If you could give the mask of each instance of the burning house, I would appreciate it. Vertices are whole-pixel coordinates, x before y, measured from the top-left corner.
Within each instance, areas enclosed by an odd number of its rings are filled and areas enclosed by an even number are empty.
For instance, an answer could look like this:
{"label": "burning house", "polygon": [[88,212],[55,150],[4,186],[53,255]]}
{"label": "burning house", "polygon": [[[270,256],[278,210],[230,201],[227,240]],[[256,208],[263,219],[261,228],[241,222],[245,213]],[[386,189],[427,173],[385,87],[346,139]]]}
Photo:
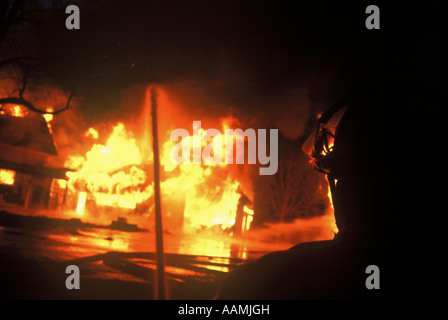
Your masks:
{"label": "burning house", "polygon": [[39,114],[30,112],[25,108],[16,105],[2,105],[0,112],[0,189],[2,205],[18,206],[27,209],[56,209],[64,203],[67,183],[67,169],[63,167],[55,167],[50,165],[51,159],[57,157],[58,153],[52,138],[51,129],[46,118]]}
{"label": "burning house", "polygon": [[[144,102],[139,122],[129,122],[118,120],[106,126],[89,127],[83,134],[82,138],[88,151],[83,153],[70,152],[65,162],[65,166],[74,169],[68,175],[67,209],[73,210],[73,215],[86,221],[103,224],[107,224],[124,217],[130,222],[146,228],[151,228],[155,212],[154,199],[154,155],[150,147],[151,140],[149,114],[150,105]],[[236,167],[224,164],[173,164],[170,155],[176,142],[169,139],[170,130],[166,130],[166,115],[162,113],[160,121],[161,130],[160,177],[164,228],[170,231],[216,229],[220,232],[239,234],[249,229],[253,212],[245,204],[251,203],[247,200],[243,205],[238,205],[243,193],[239,187],[240,183],[233,173]],[[161,89],[161,95],[159,99],[164,108],[173,111],[174,107],[169,101]],[[228,127],[232,118],[227,118],[220,121],[222,128]],[[191,145],[196,144],[195,137],[190,137],[182,141]],[[202,129],[200,137],[206,133]]]}
{"label": "burning house", "polygon": [[[116,23],[96,29],[97,34],[84,34],[78,39],[55,37],[59,52],[53,52],[51,44],[43,49],[62,60],[44,59],[50,63],[44,66],[56,77],[47,85],[73,90],[84,101],[74,109],[87,122],[85,127],[80,123],[74,125],[79,131],[66,127],[67,146],[62,151],[55,122],[54,138],[43,116],[14,105],[2,105],[0,146],[1,190],[4,202],[17,204],[26,209],[36,208],[53,209],[61,208],[58,217],[81,219],[86,222],[108,225],[121,218],[145,228],[154,213],[154,168],[148,103],[140,95],[150,83],[160,83],[159,105],[161,195],[164,228],[216,229],[239,235],[263,223],[290,222],[296,219],[324,215],[328,201],[325,182],[306,175],[307,164],[294,153],[288,154],[272,177],[253,177],[252,172],[259,163],[196,163],[173,165],[169,155],[176,143],[180,148],[182,142],[170,140],[170,133],[177,128],[190,128],[195,121],[202,121],[204,128],[213,128],[222,133],[229,129],[277,130],[289,139],[296,139],[304,134],[306,121],[313,113],[309,99],[306,80],[308,68],[297,73],[285,65],[283,71],[305,76],[279,79],[278,70],[273,77],[267,67],[273,59],[284,61],[277,50],[264,61],[265,42],[251,35],[259,29],[247,28],[253,23],[241,12],[233,16],[239,22],[228,29],[199,27],[202,23],[208,24],[208,18],[196,25],[189,22],[191,15],[173,18],[160,4],[148,11],[142,1],[143,9],[145,27],[130,24],[127,32],[113,32]],[[126,63],[116,63],[113,52],[103,52],[104,48],[97,40],[83,47],[86,39],[107,39],[110,34],[120,34],[120,41],[113,41],[128,52],[136,52],[135,56],[126,57]],[[111,3],[107,10],[96,12],[85,21],[101,22],[109,14],[122,13],[122,8]],[[197,133],[190,131],[192,137],[182,140],[190,146],[210,147],[198,142],[206,133],[198,127]],[[162,19],[170,36],[163,36],[156,19],[146,19],[148,13]],[[58,143],[61,165],[57,167],[50,160],[58,155],[53,139]],[[56,89],[42,96],[41,105],[54,105],[46,100]],[[21,89],[31,91],[34,87],[25,81]],[[307,210],[314,202],[323,203],[315,210]],[[156,53],[174,49],[174,56]],[[225,141],[224,137],[216,136],[213,141]],[[220,148],[213,142],[213,155]],[[211,47],[201,54],[204,44]],[[18,84],[13,84],[9,91],[14,92]],[[203,40],[204,31],[212,32]],[[42,77],[35,80],[39,88]],[[225,148],[220,152],[226,158]],[[185,6],[188,12],[194,7]],[[50,38],[57,33],[49,32]],[[249,151],[246,143],[243,150]],[[139,119],[129,121],[132,116]],[[135,77],[137,71],[142,77]]]}
{"label": "burning house", "polygon": [[[21,106],[3,105],[1,113],[1,191],[4,204],[16,206],[27,212],[31,210],[47,210],[46,214],[59,218],[79,219],[86,223],[109,225],[121,221],[147,229],[153,229],[155,218],[154,171],[154,157],[151,145],[152,137],[150,127],[150,104],[144,99],[139,110],[138,120],[120,119],[105,121],[69,134],[59,157],[54,141],[58,141],[58,127],[52,128],[50,117],[32,112]],[[248,157],[249,139],[242,130],[235,132],[233,139],[234,149],[218,143],[224,140],[221,133],[239,127],[244,123],[230,115],[205,120],[220,132],[211,142],[204,139],[208,131],[201,128],[198,132],[179,141],[170,140],[170,135],[174,128],[191,124],[191,115],[185,115],[182,103],[175,103],[171,97],[172,90],[160,87],[158,100],[163,109],[159,117],[160,135],[160,183],[164,229],[173,232],[210,231],[214,234],[226,234],[241,236],[255,226],[277,222],[276,213],[280,218],[280,222],[290,222],[297,218],[306,218],[308,213],[297,216],[301,209],[327,198],[324,182],[313,177],[307,177],[303,169],[307,164],[297,166],[280,163],[279,172],[272,176],[259,176],[257,165],[237,164],[237,144],[241,144],[244,155]],[[184,144],[189,147],[200,146],[201,152],[207,148],[217,155],[234,160],[230,163],[205,162],[197,164],[189,162],[176,164],[172,161],[173,150],[184,149]],[[287,157],[282,155],[291,164],[306,161],[295,153]],[[314,184],[308,195],[294,186],[303,183]],[[323,207],[311,215],[320,216],[327,210]],[[81,148],[73,147],[77,143]]]}

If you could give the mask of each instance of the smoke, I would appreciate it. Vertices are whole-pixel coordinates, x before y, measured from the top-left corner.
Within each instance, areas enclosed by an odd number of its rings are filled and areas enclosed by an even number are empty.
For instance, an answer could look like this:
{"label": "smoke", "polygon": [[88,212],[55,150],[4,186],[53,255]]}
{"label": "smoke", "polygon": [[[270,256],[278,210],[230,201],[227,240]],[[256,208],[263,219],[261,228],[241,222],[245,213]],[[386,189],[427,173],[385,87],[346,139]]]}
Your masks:
{"label": "smoke", "polygon": [[267,114],[267,119],[270,123],[265,124],[278,129],[281,134],[286,138],[294,140],[300,138],[305,134],[306,126],[311,113],[311,101],[306,88],[302,86],[297,87],[285,92],[280,95],[273,98],[264,106]]}
{"label": "smoke", "polygon": [[[305,84],[299,83],[289,86],[282,91],[271,94],[260,91],[250,86],[250,81],[246,79],[237,85],[233,84],[224,85],[221,78],[213,82],[179,80],[167,83],[162,86],[172,102],[178,106],[178,113],[173,120],[173,114],[169,114],[171,119],[168,123],[183,123],[191,127],[192,120],[201,120],[207,128],[216,127],[220,118],[232,116],[238,120],[238,125],[243,129],[251,128],[258,129],[276,128],[285,138],[296,139],[304,135],[310,116],[315,116],[319,111],[312,110],[313,102],[309,94],[309,90]],[[164,111],[162,107],[160,118],[163,124]],[[172,112],[169,107],[166,112]]]}
{"label": "smoke", "polygon": [[85,154],[88,146],[87,143],[88,138],[83,135],[83,134],[88,128],[83,115],[74,105],[71,108],[61,113],[54,116],[52,123],[53,138],[58,154],[58,158],[52,160],[56,162],[55,164],[63,166],[68,157],[72,155],[78,155]]}

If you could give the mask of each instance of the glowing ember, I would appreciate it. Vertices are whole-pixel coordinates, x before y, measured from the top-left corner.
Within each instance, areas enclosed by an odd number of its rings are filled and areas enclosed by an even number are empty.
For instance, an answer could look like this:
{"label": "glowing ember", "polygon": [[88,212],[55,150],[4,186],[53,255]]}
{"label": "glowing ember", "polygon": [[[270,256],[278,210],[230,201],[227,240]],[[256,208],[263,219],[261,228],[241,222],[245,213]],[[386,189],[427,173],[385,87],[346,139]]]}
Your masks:
{"label": "glowing ember", "polygon": [[22,107],[18,105],[14,105],[10,110],[11,115],[15,117],[23,117],[27,115],[27,111]]}
{"label": "glowing ember", "polygon": [[[52,127],[51,122],[52,122],[54,117],[53,114],[49,113],[47,113],[43,115],[43,116],[47,124],[48,130],[49,128],[50,133],[54,133],[52,131]],[[55,110],[51,107],[47,107],[49,108],[46,108],[46,112],[52,112]]]}
{"label": "glowing ember", "polygon": [[15,180],[15,171],[4,169],[0,169],[0,184],[7,185],[13,185]]}
{"label": "glowing ember", "polygon": [[99,134],[98,131],[93,128],[89,128],[85,133],[84,136],[86,137],[90,137],[96,140],[99,138]]}
{"label": "glowing ember", "polygon": [[27,108],[19,105],[3,104],[5,105],[0,105],[0,115],[9,115],[13,117],[25,117],[29,112]]}

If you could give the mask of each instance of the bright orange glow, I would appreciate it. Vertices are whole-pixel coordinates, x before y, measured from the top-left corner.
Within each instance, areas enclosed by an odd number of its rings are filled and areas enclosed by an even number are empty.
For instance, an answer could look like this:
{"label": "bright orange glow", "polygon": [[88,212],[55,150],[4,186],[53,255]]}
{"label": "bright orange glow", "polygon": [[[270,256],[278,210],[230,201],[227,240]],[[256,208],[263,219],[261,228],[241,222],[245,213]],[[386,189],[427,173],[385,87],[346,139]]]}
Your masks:
{"label": "bright orange glow", "polygon": [[[54,117],[53,114],[47,113],[43,115],[43,116],[47,124],[47,126],[51,134],[53,134],[52,127],[52,122]],[[49,108],[46,108],[46,112],[52,112],[55,110],[51,107],[47,107]]]}
{"label": "bright orange glow", "polygon": [[330,204],[332,210],[334,210],[333,204],[331,190],[329,186],[328,188],[327,197],[328,197]]}
{"label": "bright orange glow", "polygon": [[83,215],[85,210],[85,206],[87,198],[87,193],[85,192],[80,192],[78,196],[78,199],[76,211],[78,214],[79,215]]}
{"label": "bright orange glow", "polygon": [[[117,123],[113,128],[112,132],[105,144],[94,144],[84,157],[80,156],[71,156],[66,163],[67,166],[78,170],[74,172],[67,173],[69,180],[69,188],[75,192],[77,191],[88,192],[98,205],[124,208],[131,209],[135,209],[137,204],[141,203],[149,199],[152,195],[152,190],[150,185],[145,186],[146,178],[146,172],[140,167],[143,163],[142,158],[135,139],[126,129],[124,123]],[[97,131],[91,127],[84,135],[90,135],[95,138],[99,137]]]}
{"label": "bright orange glow", "polygon": [[[337,227],[336,222],[334,218],[334,209],[332,197],[330,186],[328,184],[328,189],[327,196],[329,200],[330,204],[331,214],[333,218],[334,224],[334,226],[332,230],[335,233],[333,234],[337,234],[339,231],[339,229]],[[337,179],[335,179],[335,184],[337,184]]]}
{"label": "bright orange glow", "polygon": [[0,184],[7,185],[13,185],[15,180],[15,171],[11,170],[4,169],[0,169]]}
{"label": "bright orange glow", "polygon": [[17,117],[25,117],[27,114],[27,112],[24,107],[23,107],[19,105],[16,105],[11,108],[10,107],[10,112],[12,116]]}
{"label": "bright orange glow", "polygon": [[67,180],[61,179],[56,179],[56,182],[60,188],[65,189],[67,185]]}
{"label": "bright orange glow", "polygon": [[45,111],[50,113],[47,113],[43,115],[45,119],[47,122],[48,123],[53,120],[54,117],[53,114],[50,114],[55,110],[51,107],[47,107]]}
{"label": "bright orange glow", "polygon": [[48,123],[53,120],[53,115],[51,114],[44,114],[43,116],[47,123]]}
{"label": "bright orange glow", "polygon": [[[123,123],[117,123],[105,143],[95,143],[84,156],[70,156],[65,165],[78,171],[66,173],[69,178],[69,188],[73,194],[88,194],[90,199],[94,200],[97,206],[121,208],[128,210],[139,210],[142,205],[150,215],[153,209],[153,183],[151,179],[153,156],[148,159],[142,157],[143,151],[139,147],[151,145],[151,141],[139,141],[135,134]],[[175,164],[171,161],[170,154],[172,147],[178,142],[166,141],[161,147],[161,170],[167,174],[161,182],[162,200],[167,228],[171,227],[169,220],[178,216],[185,231],[216,227],[222,232],[229,230],[234,225],[238,200],[241,196],[237,191],[240,182],[230,177],[226,164],[205,163],[199,164]],[[215,138],[212,142],[202,140],[201,147],[209,145],[216,150],[221,150],[224,155],[224,143],[215,147],[214,143],[220,140]],[[91,128],[83,135],[100,141],[101,137],[97,129]],[[190,143],[190,147],[195,143],[191,137],[183,139],[182,143]],[[222,119],[222,128],[228,128],[230,119]],[[85,217],[87,218],[89,209],[83,207],[82,211],[86,211]],[[205,134],[205,130],[200,130],[202,138]],[[105,225],[111,222],[104,220]],[[111,215],[109,219],[114,220]]]}
{"label": "bright orange glow", "polygon": [[254,210],[249,208],[245,205],[243,209],[243,211],[247,214],[244,216],[243,223],[243,231],[247,231],[250,229],[250,225],[253,220],[254,214]]}
{"label": "bright orange glow", "polygon": [[[161,162],[167,172],[172,172],[178,165],[180,170],[180,175],[166,180],[161,183],[161,188],[164,193],[169,194],[181,194],[185,196],[184,227],[189,228],[198,228],[218,226],[223,230],[231,228],[235,223],[237,205],[240,195],[237,191],[239,182],[230,178],[222,157],[226,153],[223,135],[219,134],[211,141],[205,141],[203,136],[207,133],[201,128],[200,133],[202,137],[202,142],[194,141],[197,137],[192,136],[184,138],[180,143],[189,145],[191,150],[194,143],[201,144],[202,148],[208,146],[212,149],[218,151],[217,156],[222,159],[221,164],[217,164],[212,161],[204,161],[200,164],[183,163],[176,165],[171,161],[170,154],[172,148],[176,142],[168,141],[164,144],[162,153]],[[225,128],[229,128],[228,122],[230,121],[230,117],[221,120],[222,131],[223,133]],[[208,188],[208,192],[204,192],[204,188]]]}
{"label": "bright orange glow", "polygon": [[93,128],[89,128],[85,133],[84,136],[86,137],[90,137],[96,140],[99,138],[99,134],[98,131]]}

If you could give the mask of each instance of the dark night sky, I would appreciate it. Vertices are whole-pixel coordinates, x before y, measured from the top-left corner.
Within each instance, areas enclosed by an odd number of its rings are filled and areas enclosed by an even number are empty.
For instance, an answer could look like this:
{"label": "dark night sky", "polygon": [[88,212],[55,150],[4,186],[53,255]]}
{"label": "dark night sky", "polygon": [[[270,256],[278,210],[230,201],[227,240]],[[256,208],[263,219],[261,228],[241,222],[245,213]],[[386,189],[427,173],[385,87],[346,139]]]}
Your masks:
{"label": "dark night sky", "polygon": [[446,75],[446,43],[438,26],[443,24],[442,11],[435,5],[426,4],[425,7],[377,2],[381,12],[381,30],[369,30],[365,29],[365,9],[370,2],[324,1],[151,1],[144,0],[121,1],[94,0],[81,3],[81,30],[66,30],[64,21],[67,14],[61,14],[61,20],[42,26],[41,43],[45,44],[43,52],[57,84],[66,89],[77,79],[84,80],[78,92],[84,99],[81,106],[87,116],[99,119],[121,106],[122,92],[136,84],[165,83],[182,80],[206,87],[208,94],[225,105],[237,106],[251,113],[263,108],[259,103],[284,95],[295,88],[305,87],[310,100],[323,104],[317,108],[327,108],[329,103],[350,91],[368,87],[385,80],[395,84],[424,80],[439,88],[443,86]]}
{"label": "dark night sky", "polygon": [[367,42],[377,40],[365,31],[363,8],[358,5],[350,7],[351,11],[340,8],[336,12],[334,5],[330,7],[308,3],[268,1],[170,1],[166,2],[134,1],[130,3],[107,1],[96,10],[82,15],[82,27],[80,31],[63,33],[61,45],[68,45],[71,51],[78,51],[79,61],[84,63],[92,54],[119,55],[137,63],[136,67],[143,68],[144,77],[158,78],[162,81],[167,78],[182,75],[202,77],[214,77],[219,67],[218,55],[226,55],[250,74],[252,79],[262,86],[268,82],[272,87],[272,77],[276,77],[279,85],[296,78],[301,71],[307,68],[325,65],[340,64],[346,59],[355,57],[354,50],[358,51],[364,47]]}
{"label": "dark night sky", "polygon": [[95,85],[84,88],[86,97],[95,102],[104,101],[110,105],[122,88],[135,83],[164,82],[179,78],[194,79],[207,82],[223,77],[229,82],[235,78],[245,78],[238,88],[232,87],[232,92],[240,91],[243,96],[247,90],[263,95],[279,95],[286,88],[323,76],[338,74],[337,82],[341,83],[350,77],[354,79],[363,78],[373,70],[377,71],[392,59],[395,63],[404,62],[396,51],[409,35],[405,32],[400,34],[386,6],[381,8],[381,30],[370,31],[365,28],[365,5],[358,3],[333,2],[265,1],[104,1],[90,1],[86,8],[81,6],[81,30],[66,30],[64,24],[59,25],[46,35],[57,72],[63,75],[64,81],[73,76],[85,79],[94,74],[105,74],[95,78]]}

